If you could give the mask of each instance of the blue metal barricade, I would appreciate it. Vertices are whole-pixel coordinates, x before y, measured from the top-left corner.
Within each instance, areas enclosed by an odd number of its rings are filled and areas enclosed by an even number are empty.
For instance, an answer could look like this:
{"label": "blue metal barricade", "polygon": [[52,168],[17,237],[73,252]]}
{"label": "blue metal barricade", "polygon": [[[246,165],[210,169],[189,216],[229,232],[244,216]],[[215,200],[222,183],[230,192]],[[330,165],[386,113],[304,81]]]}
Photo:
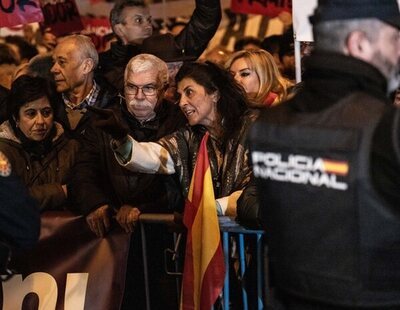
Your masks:
{"label": "blue metal barricade", "polygon": [[[240,275],[243,279],[246,269],[246,257],[244,235],[253,235],[256,239],[256,252],[257,274],[257,309],[263,309],[263,271],[262,242],[262,238],[264,234],[264,230],[250,230],[245,228],[232,219],[226,216],[221,216],[219,219],[220,229],[222,236],[222,240],[225,262],[226,273],[225,278],[223,294],[223,302],[224,310],[228,310],[230,301],[229,290],[230,281],[229,276],[229,261],[231,249],[229,239],[233,236],[238,237],[239,252],[238,250],[239,257]],[[246,288],[242,282],[242,291],[243,309],[248,310],[248,298]]]}
{"label": "blue metal barricade", "polygon": [[[230,301],[229,290],[230,283],[229,274],[230,262],[229,264],[231,250],[230,237],[237,237],[239,249],[238,251],[239,257],[240,275],[243,279],[246,269],[245,235],[251,236],[255,236],[256,240],[256,255],[257,281],[257,309],[263,309],[263,266],[262,239],[265,231],[260,230],[249,230],[240,225],[233,219],[226,216],[220,216],[219,222],[222,239],[226,272],[223,293],[223,309],[228,310]],[[141,214],[139,219],[142,241],[142,250],[146,298],[146,309],[150,310],[150,300],[149,281],[147,261],[147,249],[145,229],[145,224],[163,224],[172,223],[174,220],[173,214]],[[243,309],[248,310],[248,298],[246,288],[242,282],[242,290]],[[181,238],[178,234],[175,238],[175,245],[172,251],[173,260],[178,252],[178,248]],[[180,284],[179,278],[177,281],[178,296],[179,296]],[[172,272],[171,275],[180,275],[180,272]]]}

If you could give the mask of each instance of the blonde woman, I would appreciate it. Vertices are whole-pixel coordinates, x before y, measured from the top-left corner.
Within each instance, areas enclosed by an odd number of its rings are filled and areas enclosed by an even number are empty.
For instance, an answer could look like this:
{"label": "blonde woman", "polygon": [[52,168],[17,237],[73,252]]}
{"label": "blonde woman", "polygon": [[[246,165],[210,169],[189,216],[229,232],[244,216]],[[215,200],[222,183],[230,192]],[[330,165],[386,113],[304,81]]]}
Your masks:
{"label": "blonde woman", "polygon": [[283,77],[282,76],[271,54],[264,50],[255,50],[247,51],[243,50],[235,53],[230,57],[225,66],[231,73],[239,84],[243,86],[247,94],[249,101],[251,107],[261,108],[273,106],[287,99],[288,95],[288,88],[293,86],[291,82]]}

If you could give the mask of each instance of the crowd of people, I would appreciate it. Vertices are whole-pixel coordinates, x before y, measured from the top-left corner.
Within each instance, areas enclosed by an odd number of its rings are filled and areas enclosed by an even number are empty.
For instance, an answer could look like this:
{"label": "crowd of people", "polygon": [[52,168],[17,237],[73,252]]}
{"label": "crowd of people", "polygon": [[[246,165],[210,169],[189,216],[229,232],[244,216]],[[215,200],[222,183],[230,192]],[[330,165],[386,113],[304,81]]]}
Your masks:
{"label": "crowd of people", "polygon": [[[0,191],[7,187],[5,180],[17,188],[26,187],[26,196],[5,196],[4,204],[29,205],[32,210],[69,210],[84,216],[90,229],[97,237],[104,238],[115,224],[132,235],[122,309],[143,309],[145,302],[140,268],[137,262],[140,252],[140,233],[134,229],[141,213],[175,213],[179,225],[201,141],[205,133],[209,134],[207,145],[214,190],[216,214],[233,217],[248,228],[265,229],[271,273],[269,279],[274,298],[266,303],[275,309],[339,309],[348,307],[394,309],[400,305],[398,251],[400,243],[396,234],[400,226],[397,207],[400,166],[399,112],[392,103],[398,86],[400,51],[400,15],[397,0],[357,0],[353,5],[339,0],[320,1],[311,20],[314,27],[315,50],[304,61],[303,83],[295,84],[293,32],[261,39],[247,37],[237,41],[234,52],[220,46],[205,52],[221,21],[220,0],[196,0],[193,15],[176,33],[154,34],[149,7],[140,0],[119,0],[110,12],[110,21],[116,40],[107,51],[99,54],[89,37],[77,33],[57,38],[46,29],[40,43],[14,36],[1,38],[0,49]],[[178,297],[172,298],[174,283],[164,275],[160,258],[171,237],[163,227],[154,229],[147,237],[152,242],[148,255],[154,276],[160,279],[150,288],[160,293],[151,305],[156,308],[178,309]],[[18,234],[14,237],[2,229],[2,240],[20,245],[32,245],[38,237],[38,214],[32,212],[32,228],[17,224],[31,236]]]}

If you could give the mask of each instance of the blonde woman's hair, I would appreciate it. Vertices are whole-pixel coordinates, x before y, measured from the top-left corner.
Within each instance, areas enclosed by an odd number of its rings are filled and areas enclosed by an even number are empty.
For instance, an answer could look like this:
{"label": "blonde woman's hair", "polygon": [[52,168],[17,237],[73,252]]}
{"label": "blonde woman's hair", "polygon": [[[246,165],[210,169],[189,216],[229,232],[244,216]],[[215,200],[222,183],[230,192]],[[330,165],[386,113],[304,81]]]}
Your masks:
{"label": "blonde woman's hair", "polygon": [[250,69],[255,71],[258,77],[260,83],[260,87],[255,97],[256,98],[249,98],[258,105],[262,105],[268,93],[272,91],[278,95],[278,103],[287,99],[288,93],[288,88],[292,86],[291,82],[282,76],[276,64],[272,55],[266,51],[261,49],[259,50],[244,50],[236,52],[230,57],[226,63],[225,67],[229,70],[234,62],[239,59],[244,58]]}

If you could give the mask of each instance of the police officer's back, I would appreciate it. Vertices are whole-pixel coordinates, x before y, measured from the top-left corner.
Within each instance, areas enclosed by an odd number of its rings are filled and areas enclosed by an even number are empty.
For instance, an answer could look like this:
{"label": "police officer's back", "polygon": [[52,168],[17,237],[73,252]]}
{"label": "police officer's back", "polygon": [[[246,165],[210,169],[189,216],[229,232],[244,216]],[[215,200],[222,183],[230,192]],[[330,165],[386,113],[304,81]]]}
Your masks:
{"label": "police officer's back", "polygon": [[35,202],[28,194],[26,189],[20,181],[12,173],[12,168],[6,156],[0,151],[0,273],[4,274],[11,248],[28,248],[34,245],[38,240],[40,229],[40,224],[39,211]]}
{"label": "police officer's back", "polygon": [[273,279],[279,298],[287,309],[334,309],[346,306],[353,308],[374,307],[378,309],[400,307],[400,195],[399,111],[392,107],[387,97],[388,92],[395,89],[398,78],[400,50],[400,15],[397,0],[357,0],[353,1],[333,0],[320,0],[312,19],[316,51],[307,62],[304,86],[295,97],[288,102],[264,112],[251,131],[252,158],[261,204],[261,212],[266,227]]}

